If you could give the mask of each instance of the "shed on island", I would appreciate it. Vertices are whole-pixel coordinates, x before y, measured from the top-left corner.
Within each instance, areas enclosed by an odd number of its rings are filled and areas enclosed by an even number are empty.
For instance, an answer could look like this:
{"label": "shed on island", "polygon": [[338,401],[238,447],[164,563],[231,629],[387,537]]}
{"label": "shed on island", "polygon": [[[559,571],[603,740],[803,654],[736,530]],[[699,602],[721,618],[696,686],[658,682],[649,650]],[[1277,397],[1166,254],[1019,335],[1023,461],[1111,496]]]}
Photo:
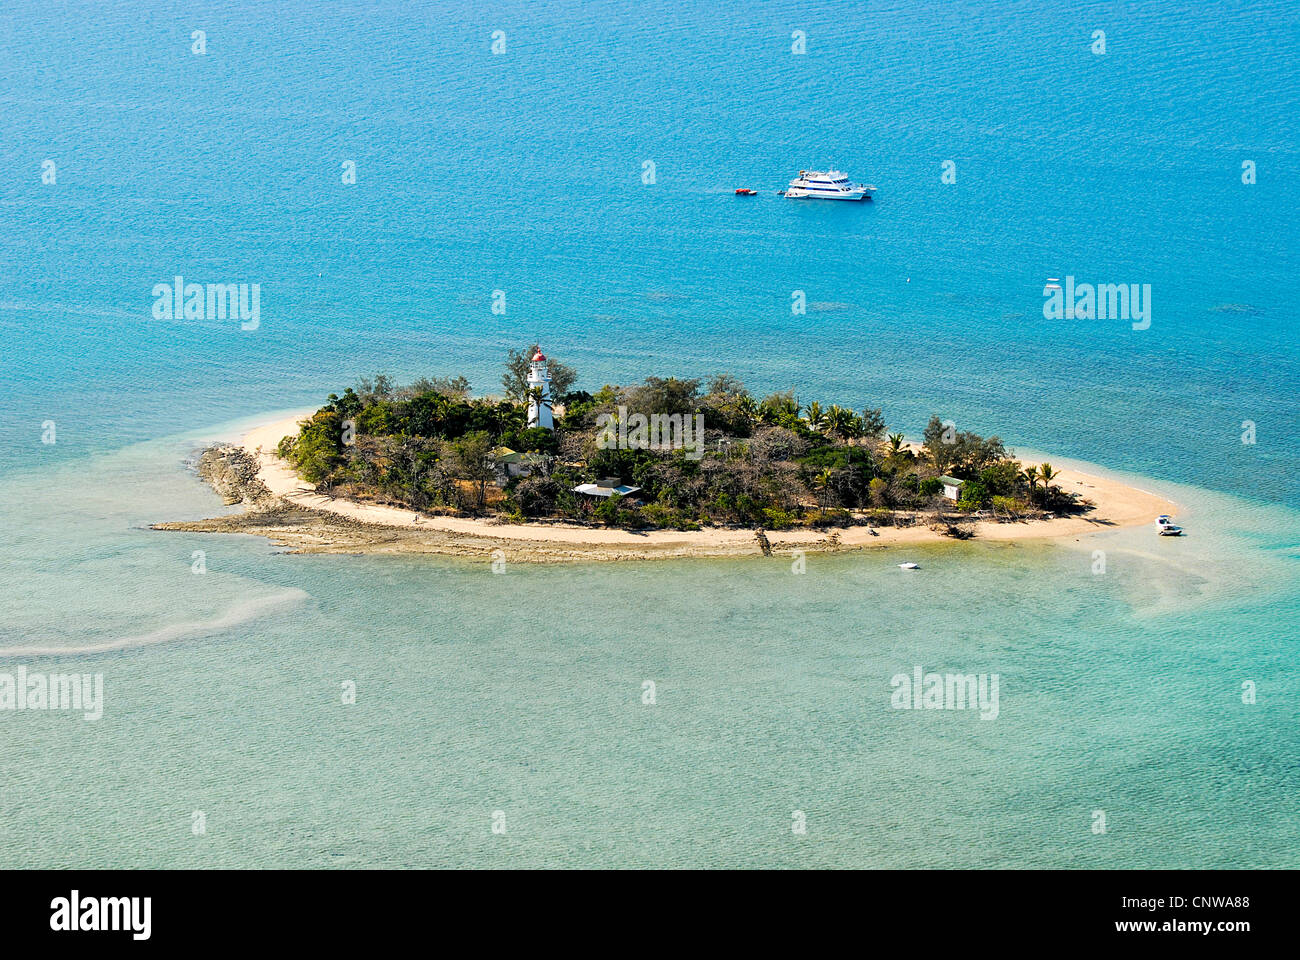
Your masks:
{"label": "shed on island", "polygon": [[543,468],[548,457],[544,454],[531,452],[518,452],[503,446],[494,450],[493,461],[497,474],[498,482],[503,484],[512,478],[529,476]]}
{"label": "shed on island", "polygon": [[943,495],[947,498],[954,501],[959,499],[961,487],[966,481],[946,475],[943,475],[937,478],[943,484]]}

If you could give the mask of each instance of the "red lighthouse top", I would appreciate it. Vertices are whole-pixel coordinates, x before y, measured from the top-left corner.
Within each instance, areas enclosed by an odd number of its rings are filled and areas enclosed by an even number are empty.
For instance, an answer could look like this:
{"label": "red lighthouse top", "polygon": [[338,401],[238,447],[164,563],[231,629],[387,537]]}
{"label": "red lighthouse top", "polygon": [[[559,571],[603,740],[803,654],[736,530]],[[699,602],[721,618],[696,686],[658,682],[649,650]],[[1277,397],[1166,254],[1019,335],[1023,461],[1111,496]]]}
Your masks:
{"label": "red lighthouse top", "polygon": [[532,360],[533,363],[545,361],[546,359],[540,350],[540,348],[538,348]]}

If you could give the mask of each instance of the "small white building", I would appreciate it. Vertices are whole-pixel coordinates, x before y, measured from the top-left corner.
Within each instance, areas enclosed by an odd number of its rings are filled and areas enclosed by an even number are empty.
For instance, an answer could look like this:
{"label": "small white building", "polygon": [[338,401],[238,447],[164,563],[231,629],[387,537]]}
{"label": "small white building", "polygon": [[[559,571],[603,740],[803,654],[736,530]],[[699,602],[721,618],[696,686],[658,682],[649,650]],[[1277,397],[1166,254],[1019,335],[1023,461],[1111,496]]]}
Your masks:
{"label": "small white building", "polygon": [[950,500],[957,501],[960,496],[960,488],[966,481],[944,475],[937,478],[943,484],[943,495]]}
{"label": "small white building", "polygon": [[640,491],[641,487],[623,484],[616,478],[602,478],[596,482],[580,484],[572,488],[572,492],[596,498],[605,499],[617,494],[625,497]]}
{"label": "small white building", "polygon": [[529,428],[538,427],[554,431],[552,400],[550,389],[550,380],[545,357],[539,348],[532,359],[527,379],[528,395],[528,411],[527,424]]}

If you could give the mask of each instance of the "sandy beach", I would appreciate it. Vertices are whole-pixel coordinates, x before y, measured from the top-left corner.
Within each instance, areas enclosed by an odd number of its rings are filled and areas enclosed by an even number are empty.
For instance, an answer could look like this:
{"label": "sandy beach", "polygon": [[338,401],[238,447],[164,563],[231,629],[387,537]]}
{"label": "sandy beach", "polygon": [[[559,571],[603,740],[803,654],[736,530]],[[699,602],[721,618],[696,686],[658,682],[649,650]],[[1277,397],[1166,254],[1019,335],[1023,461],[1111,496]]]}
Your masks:
{"label": "sandy beach", "polygon": [[[435,553],[482,556],[499,550],[507,560],[550,562],[578,559],[645,559],[662,557],[751,555],[760,553],[754,531],[746,529],[660,530],[641,532],[558,523],[509,524],[497,520],[432,516],[396,507],[320,495],[275,454],[281,437],[296,434],[299,422],[312,412],[307,411],[255,427],[239,443],[257,462],[257,477],[284,507],[203,521],[157,524],[158,529],[251,533],[265,536],[295,552],[364,553]],[[1156,494],[1093,475],[1066,468],[1053,483],[1096,504],[1087,515],[1012,523],[976,522],[974,538],[997,541],[1073,537],[1102,530],[1146,524],[1162,513],[1176,514],[1176,505]],[[869,547],[940,542],[950,539],[924,525],[908,527],[851,527],[833,531],[811,530],[767,531],[773,552],[861,549]]]}

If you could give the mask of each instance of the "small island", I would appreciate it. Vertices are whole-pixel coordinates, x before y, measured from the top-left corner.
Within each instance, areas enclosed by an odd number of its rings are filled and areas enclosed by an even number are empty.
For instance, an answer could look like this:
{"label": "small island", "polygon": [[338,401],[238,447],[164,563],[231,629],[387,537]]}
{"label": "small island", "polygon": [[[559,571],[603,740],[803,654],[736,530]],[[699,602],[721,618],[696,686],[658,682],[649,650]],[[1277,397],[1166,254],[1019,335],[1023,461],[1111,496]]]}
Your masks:
{"label": "small island", "polygon": [[706,379],[650,376],[631,386],[606,385],[594,393],[574,389],[577,373],[533,347],[508,352],[500,396],[474,396],[464,377],[425,379],[400,387],[384,374],[362,379],[307,416],[257,429],[240,444],[211,447],[198,460],[199,473],[244,514],[203,521],[157,524],[158,529],[259,533],[295,550],[309,552],[501,553],[523,560],[741,554],[800,549],[836,550],[925,540],[1067,535],[1096,527],[1143,522],[1173,506],[1156,496],[1095,477],[1066,477],[1049,464],[1023,465],[996,436],[983,437],[932,416],[918,445],[889,430],[879,408],[806,402],[788,390],[756,399],[736,377],[722,373]]}

